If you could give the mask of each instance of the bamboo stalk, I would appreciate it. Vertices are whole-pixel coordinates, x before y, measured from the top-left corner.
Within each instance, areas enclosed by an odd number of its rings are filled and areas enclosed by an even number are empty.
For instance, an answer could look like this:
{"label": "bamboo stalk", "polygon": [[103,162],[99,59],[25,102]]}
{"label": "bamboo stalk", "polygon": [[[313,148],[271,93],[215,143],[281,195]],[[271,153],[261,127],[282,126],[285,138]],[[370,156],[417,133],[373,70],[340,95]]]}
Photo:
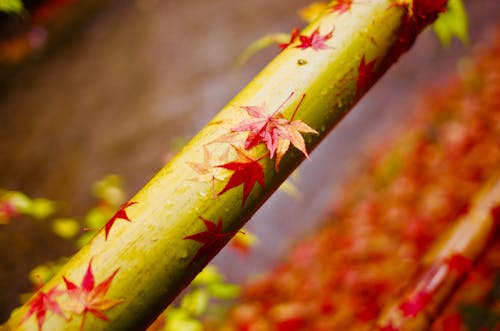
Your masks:
{"label": "bamboo stalk", "polygon": [[488,182],[473,202],[471,210],[463,216],[444,234],[439,239],[427,253],[422,260],[420,270],[413,279],[403,295],[387,306],[372,330],[424,331],[428,329],[452,296],[454,292],[472,269],[474,263],[487,249],[498,234],[500,223],[500,178],[497,176]]}
{"label": "bamboo stalk", "polygon": [[[160,171],[146,186],[121,208],[105,227],[84,247],[26,304],[15,312],[0,330],[20,329],[25,330],[134,330],[145,329],[244,224],[373,84],[412,44],[419,31],[435,20],[446,4],[445,0],[431,2],[422,0],[408,1],[373,0],[356,2],[344,0],[345,6],[339,8],[337,0],[332,2],[324,15],[309,25],[251,82]],[[255,128],[257,119],[268,121],[259,123],[261,131]]]}

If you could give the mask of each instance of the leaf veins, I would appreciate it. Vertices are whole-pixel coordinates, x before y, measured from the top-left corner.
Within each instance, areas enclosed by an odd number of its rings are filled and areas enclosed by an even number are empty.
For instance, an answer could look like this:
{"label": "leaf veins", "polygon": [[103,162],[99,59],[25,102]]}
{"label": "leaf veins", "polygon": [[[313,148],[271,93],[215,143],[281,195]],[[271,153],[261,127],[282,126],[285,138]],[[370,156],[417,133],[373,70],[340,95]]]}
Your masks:
{"label": "leaf veins", "polygon": [[124,204],[120,207],[120,208],[110,220],[106,223],[105,228],[105,239],[107,240],[110,231],[116,220],[121,219],[126,221],[131,222],[130,218],[129,218],[125,209],[135,204],[137,204],[137,202],[128,202]]}
{"label": "leaf veins", "polygon": [[113,280],[119,269],[117,269],[101,283],[95,285],[95,281],[91,266],[92,260],[91,258],[86,272],[83,278],[80,287],[63,276],[63,279],[66,285],[66,292],[71,300],[65,306],[65,310],[78,314],[83,314],[80,330],[83,330],[86,316],[87,313],[91,313],[101,320],[108,321],[107,317],[103,311],[107,310],[122,302],[123,300],[112,299],[104,298]]}
{"label": "leaf veins", "polygon": [[242,107],[253,119],[242,121],[236,126],[232,128],[232,131],[239,132],[249,132],[244,145],[245,149],[250,149],[261,143],[265,144],[269,152],[269,157],[273,158],[275,154],[277,155],[275,167],[277,169],[282,158],[291,144],[301,151],[309,159],[304,140],[300,133],[312,133],[319,134],[317,132],[302,121],[293,119],[305,96],[304,94],[296,107],[290,120],[286,119],[280,112],[284,104],[290,100],[294,93],[292,92],[288,97],[273,113],[269,114],[265,105],[259,106],[248,106]]}
{"label": "leaf veins", "polygon": [[233,171],[233,173],[225,187],[217,194],[219,196],[229,190],[242,184],[243,186],[243,194],[242,207],[256,182],[264,189],[264,172],[262,166],[258,163],[261,158],[257,159],[254,159],[247,154],[242,150],[236,146],[232,145],[237,154],[237,160],[218,166],[218,167]]}
{"label": "leaf veins", "polygon": [[189,264],[188,268],[192,266],[193,263],[203,258],[206,260],[213,258],[222,248],[225,244],[227,237],[235,234],[235,232],[223,233],[222,219],[220,217],[217,224],[211,221],[200,216],[199,218],[204,224],[207,230],[191,235],[187,236],[182,239],[187,240],[193,240],[202,244]]}

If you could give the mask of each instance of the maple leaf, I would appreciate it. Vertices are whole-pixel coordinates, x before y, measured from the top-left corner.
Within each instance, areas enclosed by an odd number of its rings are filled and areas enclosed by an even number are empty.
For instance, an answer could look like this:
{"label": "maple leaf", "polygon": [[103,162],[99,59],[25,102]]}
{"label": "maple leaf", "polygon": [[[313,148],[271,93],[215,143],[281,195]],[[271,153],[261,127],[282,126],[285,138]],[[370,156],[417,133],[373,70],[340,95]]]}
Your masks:
{"label": "maple leaf", "polygon": [[194,234],[187,236],[182,239],[187,240],[193,240],[203,244],[198,250],[193,258],[188,265],[188,268],[191,267],[194,262],[202,258],[209,259],[213,258],[217,253],[225,244],[227,237],[235,234],[236,232],[222,233],[223,228],[222,224],[222,220],[220,217],[217,224],[211,221],[200,216],[199,218],[204,224],[207,230]]}
{"label": "maple leaf", "polygon": [[309,159],[304,140],[300,133],[312,133],[319,134],[317,132],[302,121],[293,119],[296,113],[305,97],[305,93],[302,97],[289,120],[279,113],[284,104],[290,100],[294,93],[293,91],[287,98],[273,113],[269,114],[265,106],[249,106],[243,107],[253,119],[240,122],[237,126],[232,128],[232,131],[241,132],[249,132],[244,147],[248,150],[261,143],[265,144],[269,152],[269,157],[272,159],[276,153],[277,157],[275,167],[277,170],[281,159],[288,149],[291,143]]}
{"label": "maple leaf", "polygon": [[108,321],[107,317],[103,312],[122,302],[124,300],[114,299],[108,299],[104,297],[106,294],[110,286],[113,279],[119,270],[117,268],[112,274],[99,284],[95,285],[95,281],[91,266],[92,260],[91,258],[86,272],[83,278],[80,287],[63,276],[63,279],[66,285],[67,290],[66,292],[71,300],[65,306],[68,311],[78,314],[83,314],[80,330],[82,330],[85,322],[86,314],[90,313],[102,320]]}
{"label": "maple leaf", "polygon": [[352,0],[336,0],[332,6],[332,10],[339,13],[339,15],[343,14],[350,10],[351,7],[354,1]]}
{"label": "maple leaf", "polygon": [[418,291],[414,296],[410,298],[406,301],[400,304],[399,308],[402,312],[405,317],[415,317],[418,313],[424,309],[426,305],[430,302],[432,298],[431,294],[425,291]]}
{"label": "maple leaf", "polygon": [[294,47],[303,50],[309,48],[311,48],[316,51],[331,48],[325,42],[330,39],[331,39],[333,35],[334,29],[333,29],[328,33],[324,35],[320,35],[319,28],[316,28],[309,36],[305,35],[299,35],[300,44]]}
{"label": "maple leaf", "polygon": [[371,84],[373,80],[373,71],[375,63],[378,59],[375,59],[367,63],[366,63],[364,54],[358,67],[358,76],[356,86],[356,96],[360,96],[360,94],[367,90]]}
{"label": "maple leaf", "polygon": [[473,269],[473,261],[466,257],[460,254],[453,254],[446,259],[445,262],[447,264],[450,271],[454,271],[459,275],[463,275],[469,272]]}
{"label": "maple leaf", "polygon": [[282,43],[278,45],[281,50],[283,50],[287,48],[290,44],[294,43],[297,38],[299,37],[300,33],[299,29],[298,28],[294,28],[291,33],[290,36],[290,40],[286,43]]}
{"label": "maple leaf", "polygon": [[224,171],[215,165],[220,164],[223,160],[227,160],[227,152],[222,157],[218,158],[214,158],[206,146],[203,146],[203,161],[199,163],[191,162],[186,162],[193,170],[199,174],[199,176],[190,180],[202,182],[210,182],[212,187],[213,196],[214,200],[216,198],[215,187],[215,180],[224,180],[227,176],[222,175],[221,172]]}
{"label": "maple leaf", "polygon": [[135,204],[137,204],[137,202],[128,202],[124,204],[123,204],[110,220],[106,223],[105,228],[105,239],[107,240],[110,231],[112,227],[116,220],[121,219],[126,221],[131,222],[130,218],[129,218],[125,209]]}
{"label": "maple leaf", "polygon": [[218,193],[218,196],[233,188],[243,184],[243,195],[242,206],[243,206],[248,196],[254,187],[255,183],[259,183],[262,188],[264,188],[264,172],[262,167],[259,163],[259,161],[262,157],[258,159],[254,159],[247,154],[242,150],[236,146],[232,145],[237,154],[237,160],[217,166],[229,170],[234,171],[225,187]]}
{"label": "maple leaf", "polygon": [[21,321],[20,324],[24,322],[29,319],[33,315],[35,315],[37,322],[38,330],[42,330],[42,328],[47,312],[51,311],[65,319],[66,319],[59,305],[56,300],[56,297],[60,296],[63,292],[58,290],[54,287],[47,292],[40,291],[36,296],[27,303],[28,308],[29,307],[28,311]]}

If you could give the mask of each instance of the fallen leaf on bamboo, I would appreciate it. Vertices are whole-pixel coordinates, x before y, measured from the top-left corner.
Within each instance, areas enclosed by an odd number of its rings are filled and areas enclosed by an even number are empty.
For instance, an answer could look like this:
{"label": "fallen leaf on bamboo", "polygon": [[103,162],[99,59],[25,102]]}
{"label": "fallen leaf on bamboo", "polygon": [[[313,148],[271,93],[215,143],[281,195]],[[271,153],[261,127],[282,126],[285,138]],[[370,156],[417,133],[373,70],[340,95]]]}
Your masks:
{"label": "fallen leaf on bamboo", "polygon": [[237,154],[237,160],[220,165],[218,167],[233,171],[233,172],[228,182],[222,190],[217,194],[219,196],[227,191],[240,185],[243,185],[243,192],[242,207],[246,200],[256,183],[257,183],[264,189],[264,172],[262,166],[259,162],[262,157],[258,159],[253,158],[241,149],[233,145],[233,147]]}
{"label": "fallen leaf on bamboo", "polygon": [[204,224],[206,228],[206,231],[199,232],[195,234],[190,235],[183,238],[185,240],[193,240],[202,244],[189,264],[188,268],[192,266],[192,264],[201,259],[209,260],[215,256],[218,252],[225,244],[228,239],[227,238],[235,234],[235,232],[223,233],[223,226],[221,217],[217,224],[211,221],[200,216],[199,218]]}
{"label": "fallen leaf on bamboo", "polygon": [[311,48],[316,51],[328,49],[333,48],[326,44],[326,41],[332,38],[333,36],[334,29],[327,33],[323,35],[320,34],[319,28],[317,28],[309,35],[300,35],[298,36],[300,44],[294,47],[303,50],[309,48]]}
{"label": "fallen leaf on bamboo", "polygon": [[91,266],[92,260],[88,264],[87,270],[83,278],[80,287],[63,276],[64,281],[67,289],[66,292],[70,299],[65,305],[65,310],[69,311],[73,313],[83,315],[80,329],[82,330],[84,326],[87,313],[91,313],[101,320],[108,321],[108,317],[103,312],[110,309],[124,300],[118,299],[114,299],[104,298],[113,280],[119,269],[117,269],[103,281],[97,285],[95,285],[95,281]]}
{"label": "fallen leaf on bamboo", "polygon": [[281,160],[291,144],[301,151],[309,159],[304,140],[300,133],[313,133],[318,134],[318,132],[300,120],[293,120],[305,96],[304,94],[296,107],[290,119],[286,119],[280,112],[283,106],[290,100],[294,93],[292,92],[284,102],[275,110],[270,114],[265,104],[261,106],[246,106],[242,107],[253,118],[248,120],[244,120],[231,129],[235,132],[249,132],[244,147],[248,150],[256,146],[261,143],[264,143],[269,152],[269,157],[272,159],[276,153],[276,159],[275,168],[278,169]]}
{"label": "fallen leaf on bamboo", "polygon": [[110,220],[106,223],[105,228],[105,239],[107,240],[110,231],[116,220],[121,219],[126,221],[131,222],[131,220],[127,214],[126,210],[125,209],[135,204],[137,204],[137,202],[128,202],[124,204],[123,204],[120,208]]}
{"label": "fallen leaf on bamboo", "polygon": [[65,292],[58,290],[54,287],[47,292],[40,291],[34,298],[27,303],[28,307],[29,307],[28,311],[21,321],[20,323],[23,323],[29,319],[34,314],[37,322],[38,330],[42,330],[45,319],[47,312],[51,312],[63,318],[66,318],[63,313],[61,308],[59,304],[55,299],[60,296]]}

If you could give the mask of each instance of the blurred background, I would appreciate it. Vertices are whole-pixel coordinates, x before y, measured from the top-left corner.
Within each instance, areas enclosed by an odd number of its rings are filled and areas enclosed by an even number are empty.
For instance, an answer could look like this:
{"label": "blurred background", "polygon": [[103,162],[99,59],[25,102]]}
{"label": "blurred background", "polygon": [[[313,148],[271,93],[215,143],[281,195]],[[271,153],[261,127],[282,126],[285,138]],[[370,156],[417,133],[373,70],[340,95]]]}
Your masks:
{"label": "blurred background", "polygon": [[[130,197],[143,186],[182,145],[200,129],[278,52],[277,48],[265,49],[240,68],[235,67],[236,58],[251,43],[263,35],[275,32],[289,32],[294,26],[303,26],[296,11],[311,2],[306,0],[192,1],[127,0],[121,1],[34,0],[23,2],[28,13],[0,13],[0,188],[21,191],[32,197],[42,197],[62,202],[58,206],[60,214],[82,216],[96,202],[91,193],[92,184],[109,174],[116,174],[124,179],[126,196]],[[306,161],[292,180],[301,195],[295,196],[279,190],[249,222],[248,227],[261,241],[244,257],[226,249],[214,260],[230,281],[240,282],[272,266],[295,240],[315,228],[342,179],[361,161],[364,151],[375,144],[408,117],[418,100],[416,91],[429,89],[460,65],[460,59],[471,53],[477,43],[487,38],[500,16],[500,3],[495,0],[469,0],[465,2],[469,18],[469,45],[464,45],[455,40],[448,48],[443,47],[431,31],[422,33],[413,49],[399,60],[331,134],[311,155],[313,161]],[[6,320],[11,309],[18,305],[18,294],[32,290],[27,275],[34,266],[74,252],[75,248],[70,242],[57,236],[44,223],[17,221],[0,228],[0,321]]]}

